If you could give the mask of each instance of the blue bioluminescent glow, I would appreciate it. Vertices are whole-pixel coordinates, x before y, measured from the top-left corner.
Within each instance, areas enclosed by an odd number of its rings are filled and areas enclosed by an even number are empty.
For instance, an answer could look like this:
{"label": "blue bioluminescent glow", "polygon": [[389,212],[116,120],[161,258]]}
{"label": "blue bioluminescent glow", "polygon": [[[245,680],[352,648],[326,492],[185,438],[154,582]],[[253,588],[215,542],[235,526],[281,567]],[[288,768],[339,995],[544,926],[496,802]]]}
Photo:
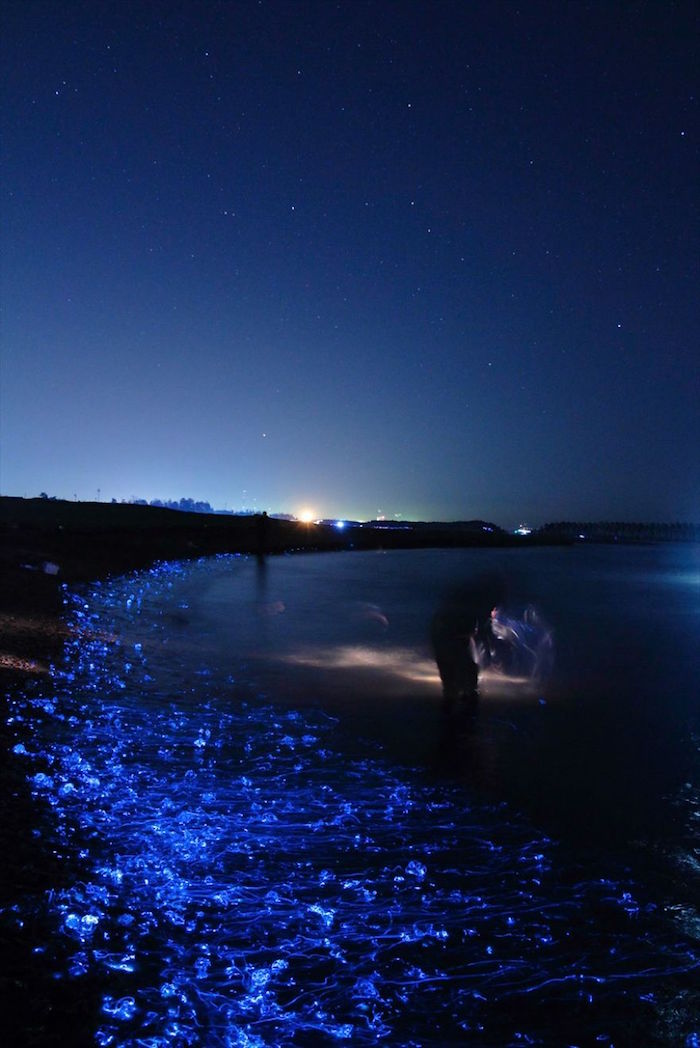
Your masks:
{"label": "blue bioluminescent glow", "polygon": [[48,687],[14,698],[11,720],[24,739],[14,749],[36,793],[50,805],[56,849],[73,843],[83,861],[80,877],[43,899],[58,937],[70,944],[68,967],[56,976],[75,979],[98,974],[106,985],[95,1041],[100,1046],[222,1045],[373,1044],[439,1045],[477,1038],[480,1044],[540,1043],[553,1008],[586,1009],[598,1044],[614,1043],[602,1005],[620,995],[649,1008],[660,977],[695,970],[700,960],[691,938],[657,921],[656,907],[618,873],[578,879],[552,842],[505,808],[477,805],[457,786],[431,783],[416,771],[393,767],[369,750],[366,757],[344,755],[336,721],[320,712],[283,710],[191,656],[174,667],[167,649],[125,640],[139,624],[144,639],[156,633],[176,575],[207,568],[174,564],[68,595],[77,635]]}

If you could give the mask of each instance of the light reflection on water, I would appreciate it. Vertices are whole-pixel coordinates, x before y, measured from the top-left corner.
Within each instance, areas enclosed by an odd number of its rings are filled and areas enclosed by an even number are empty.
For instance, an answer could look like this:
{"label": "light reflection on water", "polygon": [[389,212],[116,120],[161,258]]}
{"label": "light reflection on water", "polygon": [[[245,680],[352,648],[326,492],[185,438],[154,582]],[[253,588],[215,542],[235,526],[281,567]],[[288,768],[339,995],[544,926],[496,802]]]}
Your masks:
{"label": "light reflection on water", "polygon": [[[226,559],[191,566],[171,565],[96,588],[72,603],[80,633],[50,691],[17,698],[14,714],[33,734],[16,748],[37,792],[52,808],[57,845],[73,840],[82,850],[85,869],[81,881],[47,899],[57,934],[72,944],[66,978],[100,975],[105,985],[97,1042],[101,1045],[210,1045],[363,1044],[559,1043],[576,1035],[602,1044],[629,1043],[630,1024],[671,1044],[693,1035],[687,1013],[669,1027],[664,1003],[687,991],[700,962],[692,909],[666,910],[646,887],[613,862],[608,869],[580,863],[506,804],[479,801],[462,786],[401,767],[368,743],[347,744],[343,723],[316,708],[287,708],[237,682],[228,670],[261,669],[248,647],[241,615],[242,643],[225,670],[213,660],[221,635],[186,637],[188,624],[197,619],[183,594],[225,569],[230,577],[241,560]],[[389,642],[302,647],[296,634],[280,661],[339,674],[356,666],[423,694],[434,714],[440,708],[437,676],[423,649]],[[484,702],[501,687],[491,679],[484,686]]]}

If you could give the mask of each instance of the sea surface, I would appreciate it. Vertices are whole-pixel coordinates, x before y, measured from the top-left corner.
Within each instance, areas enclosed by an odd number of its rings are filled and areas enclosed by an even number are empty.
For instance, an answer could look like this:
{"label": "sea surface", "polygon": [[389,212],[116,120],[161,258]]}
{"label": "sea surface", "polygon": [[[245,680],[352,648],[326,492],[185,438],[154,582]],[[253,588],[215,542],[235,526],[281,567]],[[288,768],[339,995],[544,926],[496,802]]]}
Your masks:
{"label": "sea surface", "polygon": [[[290,554],[263,560],[234,556],[171,564],[65,594],[76,635],[49,683],[14,698],[15,753],[47,818],[39,831],[74,873],[32,903],[46,925],[45,964],[71,993],[83,983],[96,998],[87,1037],[99,1046],[447,1045],[699,1045],[700,961],[700,549],[692,545]],[[506,581],[512,614],[531,604],[552,631],[554,667],[543,681],[485,670],[477,707],[446,710],[429,639],[430,621],[447,589],[493,571]]]}

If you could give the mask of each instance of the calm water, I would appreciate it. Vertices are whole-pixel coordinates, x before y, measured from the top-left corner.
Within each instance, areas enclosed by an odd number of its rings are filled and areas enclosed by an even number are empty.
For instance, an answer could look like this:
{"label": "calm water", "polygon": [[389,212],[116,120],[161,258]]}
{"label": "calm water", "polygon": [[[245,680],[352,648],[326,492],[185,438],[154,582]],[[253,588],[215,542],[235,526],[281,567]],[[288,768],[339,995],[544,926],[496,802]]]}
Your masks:
{"label": "calm water", "polygon": [[[66,980],[101,979],[94,1038],[101,1045],[452,1044],[697,1044],[700,873],[699,704],[700,550],[690,546],[512,551],[412,551],[279,557],[263,562],[237,557],[166,566],[69,596],[80,634],[47,691],[18,700],[17,714],[34,727],[30,740],[17,745],[35,789],[53,811],[56,840],[80,842],[80,878],[47,900]],[[429,621],[445,588],[489,568],[507,577],[512,605],[534,602],[554,629],[555,671],[543,687],[486,673],[478,711],[445,714],[428,640]]]}

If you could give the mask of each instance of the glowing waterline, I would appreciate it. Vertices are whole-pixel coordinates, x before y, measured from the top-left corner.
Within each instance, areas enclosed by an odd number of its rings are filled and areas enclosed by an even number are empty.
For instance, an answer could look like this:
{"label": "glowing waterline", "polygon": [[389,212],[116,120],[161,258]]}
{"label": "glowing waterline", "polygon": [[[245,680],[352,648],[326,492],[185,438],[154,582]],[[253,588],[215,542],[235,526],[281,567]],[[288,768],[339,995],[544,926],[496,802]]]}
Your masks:
{"label": "glowing waterline", "polygon": [[[107,1046],[206,1044],[255,1046],[302,1043],[307,1036],[372,1045],[380,1039],[425,1045],[444,1043],[446,1030],[466,1036],[487,1032],[509,1044],[522,1025],[509,1027],[502,1003],[535,996],[543,1014],[553,995],[573,1002],[601,1000],[629,981],[646,993],[662,975],[698,967],[698,956],[687,943],[639,936],[635,924],[651,910],[615,877],[575,883],[559,876],[556,847],[504,810],[474,806],[456,787],[428,785],[415,773],[390,768],[379,760],[342,757],[334,719],[247,700],[234,681],[217,681],[207,666],[181,666],[176,691],[164,688],[162,668],[141,647],[108,643],[124,620],[135,622],[168,597],[168,588],[183,568],[171,566],[99,588],[74,603],[75,623],[84,629],[51,690],[16,698],[12,721],[32,736],[15,747],[36,792],[55,814],[53,833],[56,849],[80,848],[86,872],[73,887],[57,889],[47,901],[58,934],[73,946],[67,970],[57,974],[77,979],[97,972],[115,988],[104,994],[97,1044]],[[601,949],[593,917],[603,907],[608,915],[608,948]],[[337,667],[357,664],[357,648],[334,653]],[[418,658],[406,672],[437,676]],[[401,656],[387,652],[388,672],[396,672]]]}

